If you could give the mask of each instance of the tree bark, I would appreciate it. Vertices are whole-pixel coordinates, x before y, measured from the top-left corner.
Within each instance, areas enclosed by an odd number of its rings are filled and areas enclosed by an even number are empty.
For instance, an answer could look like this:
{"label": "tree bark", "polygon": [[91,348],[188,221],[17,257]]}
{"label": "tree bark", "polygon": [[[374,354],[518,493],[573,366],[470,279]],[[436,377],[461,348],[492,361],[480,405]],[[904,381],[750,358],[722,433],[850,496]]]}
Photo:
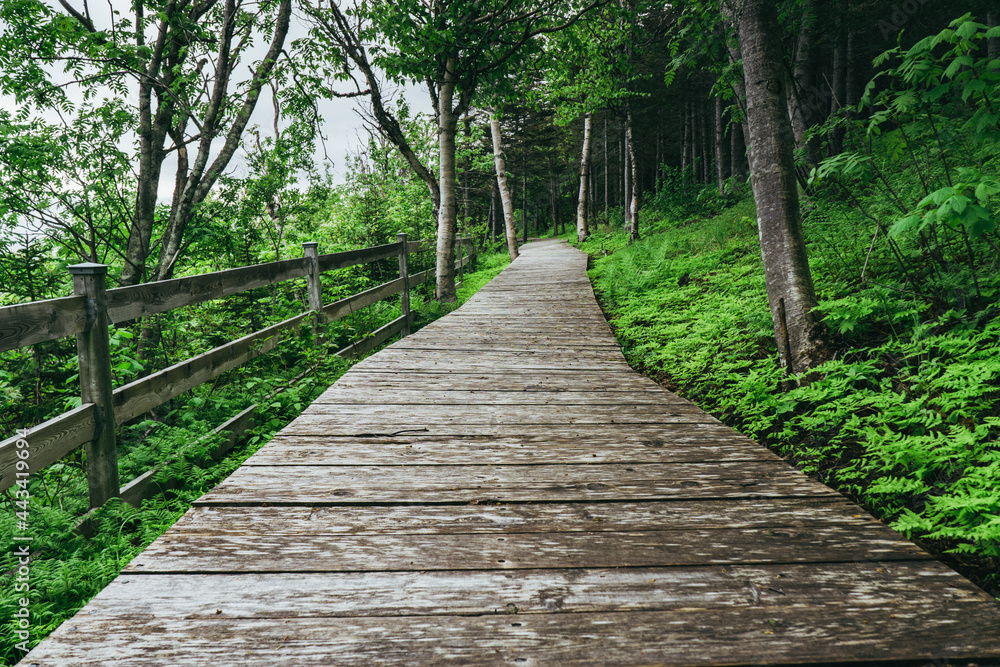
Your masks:
{"label": "tree bark", "polygon": [[626,102],[626,148],[629,159],[630,169],[629,168],[631,188],[629,194],[628,209],[629,231],[630,243],[639,239],[638,205],[638,182],[634,142],[633,123],[631,105]]}
{"label": "tree bark", "polygon": [[456,150],[455,141],[458,117],[453,108],[453,100],[457,79],[456,73],[457,57],[453,55],[447,58],[443,78],[438,95],[439,183],[441,202],[438,218],[436,256],[436,299],[443,302],[457,302],[455,282],[455,235],[457,223],[456,178]]}
{"label": "tree bark", "polygon": [[550,207],[552,231],[552,236],[554,237],[558,235],[558,225],[557,202],[558,198],[557,194],[558,190],[558,175],[553,174],[550,179],[551,188],[550,201]]}
{"label": "tree bark", "polygon": [[[202,124],[203,128],[194,162],[189,173],[179,167],[173,203],[163,237],[159,261],[154,280],[169,280],[185,246],[183,238],[196,206],[205,200],[215,183],[223,173],[242,142],[243,133],[254,111],[262,89],[271,76],[278,58],[281,54],[289,27],[291,12],[291,0],[283,0],[279,6],[274,26],[274,32],[268,50],[254,71],[245,99],[236,111],[222,147],[210,161],[212,145],[218,135],[221,121],[226,116],[228,76],[218,78],[215,83]],[[234,35],[225,33],[220,40],[221,45],[217,66],[228,73],[233,71],[235,64],[230,65],[229,43]],[[226,10],[228,16],[236,16],[235,0],[228,0]],[[236,20],[226,20],[228,26]]]}
{"label": "tree bark", "polygon": [[608,142],[608,121],[605,114],[604,123],[604,209],[604,214],[605,224],[609,223],[609,165]]}
{"label": "tree bark", "polygon": [[490,123],[494,153],[494,158],[497,181],[503,212],[505,234],[511,261],[519,256],[516,230],[514,220],[513,206],[507,179],[506,166],[503,152],[501,132],[499,118],[491,117]]}
{"label": "tree bark", "polygon": [[803,237],[793,157],[794,138],[787,113],[779,26],[775,5],[769,0],[747,0],[739,20],[739,38],[743,56],[750,132],[750,163],[768,297],[781,364],[789,373],[800,374],[822,363],[828,356],[822,324],[814,310],[817,304]]}
{"label": "tree bark", "polygon": [[681,132],[681,166],[682,174],[686,175],[690,164],[690,148],[691,144],[690,135],[690,118],[689,107],[691,103],[690,100],[686,100],[682,111],[683,125]]}
{"label": "tree bark", "polygon": [[523,238],[523,242],[527,244],[528,238],[527,202],[526,162],[522,153],[522,214]]}
{"label": "tree bark", "polygon": [[578,242],[583,242],[589,235],[589,231],[586,206],[588,195],[587,191],[590,160],[592,118],[590,112],[584,115],[584,130],[582,146],[582,153],[580,167],[580,184],[577,208],[577,218],[576,222]]}

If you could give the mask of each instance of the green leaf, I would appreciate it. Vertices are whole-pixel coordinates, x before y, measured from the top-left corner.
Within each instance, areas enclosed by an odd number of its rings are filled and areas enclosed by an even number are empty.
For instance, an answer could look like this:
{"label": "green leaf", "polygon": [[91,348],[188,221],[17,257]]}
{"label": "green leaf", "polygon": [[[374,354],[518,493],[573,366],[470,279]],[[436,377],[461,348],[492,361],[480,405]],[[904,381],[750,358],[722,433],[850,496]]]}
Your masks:
{"label": "green leaf", "polygon": [[889,232],[890,236],[895,237],[913,230],[921,226],[922,216],[918,215],[910,215],[898,220],[890,227]]}

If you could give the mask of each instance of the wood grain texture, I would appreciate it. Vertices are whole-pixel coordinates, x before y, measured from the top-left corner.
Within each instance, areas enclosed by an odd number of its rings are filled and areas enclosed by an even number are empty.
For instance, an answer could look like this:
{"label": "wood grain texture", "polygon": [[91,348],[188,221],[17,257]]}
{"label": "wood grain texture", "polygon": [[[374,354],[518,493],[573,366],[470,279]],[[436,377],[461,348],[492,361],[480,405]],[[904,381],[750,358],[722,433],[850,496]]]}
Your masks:
{"label": "wood grain texture", "polygon": [[973,658],[1000,654],[1000,636],[991,605],[978,600],[930,605],[892,602],[884,605],[851,603],[833,609],[824,605],[785,608],[757,607],[734,610],[706,610],[695,607],[669,612],[648,612],[455,616],[426,616],[281,619],[245,619],[216,614],[212,619],[107,617],[69,621],[25,658],[28,667],[70,666],[158,666],[213,667],[236,664],[304,666],[323,665],[493,665],[536,667],[542,665],[670,666],[828,663],[839,660],[866,664],[891,656],[896,660]]}
{"label": "wood grain texture", "polygon": [[369,503],[567,502],[654,499],[707,498],[825,497],[837,494],[798,471],[782,464],[749,461],[715,463],[488,466],[277,466],[273,468],[254,466],[240,468],[213,490],[198,500],[198,504],[249,503],[324,504]]}
{"label": "wood grain texture", "polygon": [[868,664],[885,660],[947,661],[975,657],[981,665],[1000,662],[1000,611],[984,593],[837,493],[789,466],[779,457],[628,368],[585,280],[586,256],[559,242],[523,245],[521,256],[463,307],[357,365],[233,474],[201,499],[102,593],[29,655],[27,665],[630,665]]}
{"label": "wood grain texture", "polygon": [[125,568],[125,572],[164,572],[223,573],[245,571],[319,572],[324,571],[396,571],[660,567],[804,562],[912,560],[931,557],[886,527],[877,524],[862,526],[832,526],[617,532],[508,533],[503,536],[476,534],[397,535],[331,535],[316,532],[300,535],[210,535],[174,534],[159,538]]}
{"label": "wood grain texture", "polygon": [[466,406],[472,405],[489,406],[513,405],[536,406],[540,409],[562,406],[625,406],[646,405],[650,406],[680,404],[688,402],[668,392],[647,390],[614,392],[554,391],[496,390],[468,390],[464,389],[444,390],[406,389],[396,387],[379,387],[365,388],[359,385],[347,386],[337,383],[316,399],[315,404],[360,405],[409,405]]}
{"label": "wood grain texture", "polygon": [[85,298],[81,296],[66,297],[9,306],[0,307],[0,352],[16,349],[37,343],[77,334],[83,331],[87,322],[85,303]]}
{"label": "wood grain texture", "polygon": [[267,447],[252,455],[244,466],[305,465],[455,465],[456,460],[468,465],[595,464],[668,463],[722,461],[777,461],[778,457],[765,448],[749,446],[745,439],[729,434],[720,427],[715,434],[688,434],[683,428],[667,439],[661,432],[658,439],[627,441],[617,437],[560,439],[536,435],[534,442],[529,438],[462,437],[438,438],[414,434],[403,434],[390,438],[344,438],[333,436],[306,436],[280,435]]}
{"label": "wood grain texture", "polygon": [[368,248],[325,254],[318,257],[319,271],[324,272],[368,263],[397,256],[401,248],[400,243],[390,243]]}
{"label": "wood grain texture", "polygon": [[362,308],[369,306],[387,297],[403,291],[403,280],[399,278],[382,284],[346,298],[337,301],[323,307],[321,311],[325,321],[335,321],[347,316]]}
{"label": "wood grain texture", "polygon": [[623,502],[480,505],[316,506],[228,506],[202,505],[191,508],[165,535],[185,534],[232,535],[271,533],[292,536],[316,533],[327,534],[418,534],[572,532],[765,528],[846,525],[865,525],[876,522],[872,517],[841,497],[791,498]]}
{"label": "wood grain texture", "polygon": [[[16,483],[18,462],[26,460],[31,473],[37,472],[67,455],[91,439],[95,432],[94,404],[85,404],[29,429],[23,435],[15,435],[0,442],[0,492]],[[23,460],[17,452],[23,449],[16,445],[22,438],[28,442],[28,458]]]}
{"label": "wood grain texture", "polygon": [[[710,609],[782,608],[796,607],[820,597],[832,606],[848,603],[874,605],[890,603],[902,590],[911,604],[937,605],[940,600],[932,590],[941,587],[944,603],[984,600],[985,594],[956,573],[931,560],[846,563],[714,566],[682,568],[597,568],[578,570],[524,570],[514,573],[498,570],[382,571],[368,572],[201,574],[182,577],[160,574],[144,574],[118,580],[89,605],[92,616],[113,616],[118,606],[129,606],[133,614],[152,618],[211,617],[221,615],[232,618],[303,618],[316,617],[487,614],[503,613],[516,607],[518,615],[525,614],[678,610],[693,606]],[[144,595],[139,601],[132,601],[136,584],[142,584]]]}
{"label": "wood grain texture", "polygon": [[254,288],[281,283],[288,280],[305,277],[308,272],[308,262],[304,257],[276,262],[272,262],[211,273],[108,290],[108,314],[111,321],[116,323],[224,297]]}

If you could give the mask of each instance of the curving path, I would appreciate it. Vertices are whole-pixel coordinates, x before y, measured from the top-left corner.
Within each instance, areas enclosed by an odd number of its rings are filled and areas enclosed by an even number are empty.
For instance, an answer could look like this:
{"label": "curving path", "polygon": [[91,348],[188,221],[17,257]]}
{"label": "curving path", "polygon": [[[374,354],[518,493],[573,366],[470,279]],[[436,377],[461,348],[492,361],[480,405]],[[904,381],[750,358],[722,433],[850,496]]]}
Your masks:
{"label": "curving path", "polygon": [[1000,615],[992,598],[845,499],[690,404],[628,368],[596,303],[585,273],[586,256],[562,243],[544,241],[525,246],[521,257],[459,310],[360,363],[134,561],[106,590],[25,658],[24,665],[746,665],[988,658],[1000,659]]}

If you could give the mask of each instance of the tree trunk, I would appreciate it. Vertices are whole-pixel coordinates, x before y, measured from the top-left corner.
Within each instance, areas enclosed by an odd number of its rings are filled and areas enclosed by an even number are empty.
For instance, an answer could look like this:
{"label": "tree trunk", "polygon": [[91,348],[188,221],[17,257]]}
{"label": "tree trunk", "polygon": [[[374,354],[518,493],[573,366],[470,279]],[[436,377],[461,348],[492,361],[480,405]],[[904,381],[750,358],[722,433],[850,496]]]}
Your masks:
{"label": "tree trunk", "polygon": [[628,205],[629,233],[630,243],[639,239],[638,206],[638,185],[637,168],[635,155],[633,125],[631,106],[626,102],[626,148],[630,165],[630,176],[631,190]]}
{"label": "tree trunk", "polygon": [[609,223],[609,205],[608,201],[609,195],[609,165],[608,142],[608,126],[607,117],[605,114],[604,123],[604,212],[605,224]]}
{"label": "tree trunk", "polygon": [[720,195],[725,195],[725,182],[729,176],[730,165],[729,148],[729,142],[726,136],[727,125],[723,119],[723,102],[722,98],[717,96],[715,99],[715,143],[717,174],[718,188]]}
{"label": "tree trunk", "polygon": [[527,243],[528,239],[527,198],[526,169],[524,154],[522,154],[522,214],[523,238],[523,242]]}
{"label": "tree trunk", "polygon": [[557,203],[558,198],[557,194],[558,190],[558,175],[552,175],[550,179],[551,183],[551,191],[550,200],[551,214],[552,236],[554,237],[558,235],[558,226]]}
{"label": "tree trunk", "polygon": [[578,242],[583,242],[589,235],[588,222],[586,208],[588,195],[587,191],[590,162],[590,149],[592,121],[591,113],[587,113],[584,117],[584,130],[582,146],[582,153],[580,167],[580,183],[577,207],[577,218],[576,222]]}
{"label": "tree trunk", "polygon": [[514,221],[513,206],[507,179],[505,161],[503,151],[499,118],[493,117],[490,122],[494,152],[494,158],[498,187],[503,211],[505,235],[511,260],[517,259],[518,253],[517,234]]}
{"label": "tree trunk", "polygon": [[739,38],[743,56],[750,132],[750,163],[768,297],[781,364],[790,373],[803,373],[823,362],[828,356],[821,323],[814,309],[817,304],[803,238],[793,156],[794,138],[787,113],[782,60],[781,34],[775,5],[769,0],[749,0],[744,4],[739,23]]}
{"label": "tree trunk", "polygon": [[627,119],[624,124],[623,143],[622,141],[623,155],[624,195],[622,206],[623,206],[624,229],[631,230],[631,208],[632,190],[634,186],[632,182],[631,153],[629,144],[630,136],[630,128]]}
{"label": "tree trunk", "polygon": [[691,102],[687,100],[682,111],[683,125],[681,132],[681,166],[682,174],[686,176],[690,163],[690,148],[691,144],[690,131],[690,116],[689,109]]}
{"label": "tree trunk", "polygon": [[702,148],[701,146],[703,160],[702,169],[702,182],[708,184],[715,178],[712,172],[712,159],[714,155],[714,148],[712,145],[712,134],[709,129],[712,125],[712,118],[714,118],[714,114],[712,106],[706,100],[702,100],[699,106],[700,111],[699,115],[701,130]]}
{"label": "tree trunk", "polygon": [[443,302],[455,302],[457,298],[455,283],[455,234],[457,225],[456,176],[456,150],[455,141],[458,119],[453,108],[453,99],[457,78],[456,73],[457,57],[453,55],[447,58],[445,70],[438,97],[439,175],[439,185],[441,197],[441,204],[438,219],[436,255],[436,299]]}

